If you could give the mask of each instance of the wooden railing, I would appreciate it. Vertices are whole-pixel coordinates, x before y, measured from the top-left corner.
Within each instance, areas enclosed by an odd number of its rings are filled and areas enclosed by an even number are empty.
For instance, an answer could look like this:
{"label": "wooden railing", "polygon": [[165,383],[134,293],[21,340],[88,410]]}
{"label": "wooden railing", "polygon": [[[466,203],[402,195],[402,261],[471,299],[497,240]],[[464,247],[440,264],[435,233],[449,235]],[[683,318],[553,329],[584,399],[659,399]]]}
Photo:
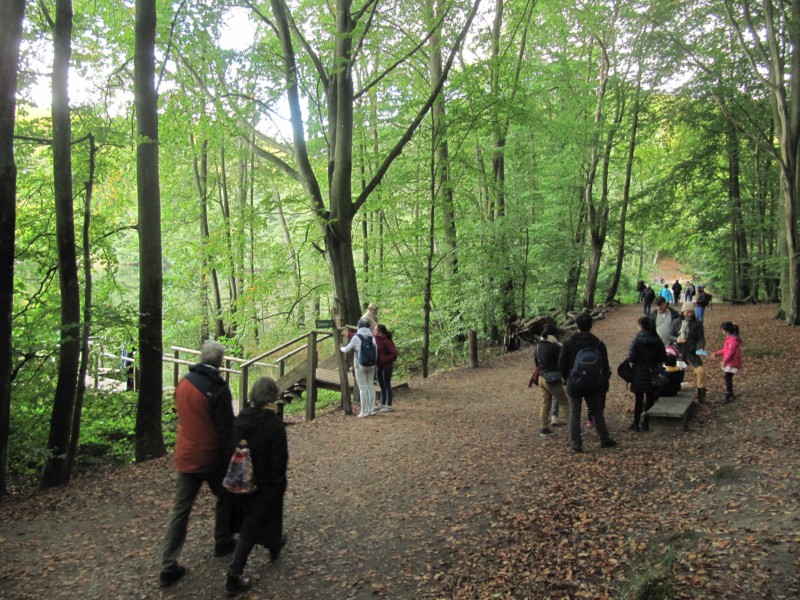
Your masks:
{"label": "wooden railing", "polygon": [[[320,362],[319,353],[321,343],[330,339],[334,342],[333,352],[338,354],[338,347],[341,341],[338,331],[329,331],[314,329],[250,359],[227,356],[223,357],[223,365],[219,370],[229,383],[232,375],[239,377],[238,410],[243,409],[246,403],[249,381],[254,369],[267,369],[274,378],[281,393],[300,381],[305,380],[306,408],[306,420],[313,420],[317,398],[316,372]],[[172,381],[173,388],[177,387],[181,377],[181,367],[196,364],[197,360],[187,359],[187,355],[191,357],[200,357],[200,350],[176,346],[171,346],[171,354],[163,354],[163,362],[173,364]],[[108,358],[135,364],[135,359],[107,352],[101,350],[96,356],[96,364],[94,376],[94,386],[99,388],[100,358]],[[349,412],[349,388],[342,399]],[[344,362],[339,369],[344,373]],[[134,383],[137,375],[134,370]]]}

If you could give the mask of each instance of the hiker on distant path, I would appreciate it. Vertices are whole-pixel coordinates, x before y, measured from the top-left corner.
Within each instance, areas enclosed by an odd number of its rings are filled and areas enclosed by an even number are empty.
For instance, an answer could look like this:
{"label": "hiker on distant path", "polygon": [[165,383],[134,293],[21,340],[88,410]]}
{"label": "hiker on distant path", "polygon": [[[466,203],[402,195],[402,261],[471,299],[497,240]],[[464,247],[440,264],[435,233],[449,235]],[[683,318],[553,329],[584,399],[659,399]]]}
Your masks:
{"label": "hiker on distant path", "polygon": [[681,294],[683,287],[680,283],[679,280],[675,280],[672,286],[672,293],[674,302],[676,303],[680,302]]}
{"label": "hiker on distant path", "polygon": [[393,335],[384,324],[378,324],[376,328],[376,337],[378,357],[376,368],[378,382],[380,387],[381,401],[380,412],[392,412],[393,391],[391,384],[394,363],[398,357],[398,352],[393,340]]}
{"label": "hiker on distant path", "polygon": [[[361,407],[358,417],[363,418],[376,414],[375,401],[376,396],[373,381],[375,366],[379,355],[372,331],[370,321],[362,318],[358,323],[358,329],[347,345],[340,348],[341,352],[346,353],[353,349],[355,350],[354,369],[355,379],[359,389]],[[366,359],[367,351],[370,345],[375,352],[373,365],[365,365],[364,362],[373,362]],[[364,350],[362,353],[362,345],[364,345]]]}
{"label": "hiker on distant path", "polygon": [[643,299],[643,294],[646,288],[644,281],[640,278],[637,283],[637,288],[636,288],[638,296],[637,297],[637,303],[642,303]]}
{"label": "hiker on distant path", "polygon": [[649,316],[651,323],[650,329],[656,333],[662,341],[665,347],[671,343],[670,336],[672,332],[672,322],[680,319],[680,314],[674,309],[669,307],[665,299],[659,296],[655,301],[656,310],[651,312]]}
{"label": "hiker on distant path", "polygon": [[695,302],[695,311],[697,320],[702,323],[704,320],[704,314],[706,309],[712,301],[712,296],[706,292],[704,286],[697,286],[697,296]]}
{"label": "hiker on distant path", "polygon": [[689,281],[684,291],[684,300],[691,302],[693,299],[695,292],[695,288],[693,282]]}
{"label": "hiker on distant path", "polygon": [[249,393],[249,405],[236,418],[234,425],[234,440],[246,440],[251,453],[256,491],[251,494],[238,498],[244,517],[239,537],[232,560],[227,569],[226,591],[230,596],[245,591],[251,587],[250,579],[242,576],[249,556],[254,546],[259,543],[268,549],[271,562],[276,562],[287,540],[283,532],[283,517],[284,499],[287,483],[288,448],[286,430],[277,405],[279,390],[275,381],[268,377],[261,377],[254,384]]}
{"label": "hiker on distant path", "polygon": [[548,437],[555,434],[548,426],[559,424],[559,404],[563,405],[567,418],[570,414],[568,400],[562,382],[562,376],[558,364],[561,347],[556,337],[557,331],[554,325],[549,324],[544,327],[541,340],[536,344],[534,351],[534,361],[539,370],[539,381],[538,385],[542,398],[539,417],[541,437]]}
{"label": "hiker on distant path", "polygon": [[673,322],[673,330],[670,336],[671,341],[675,342],[681,354],[682,360],[691,365],[696,377],[696,392],[693,402],[699,403],[706,399],[705,372],[701,356],[697,353],[705,354],[705,340],[703,323],[695,317],[695,304],[690,302],[684,302],[681,309],[682,319]]}
{"label": "hiker on distant path", "polygon": [[651,318],[643,316],[638,319],[639,330],[633,339],[628,350],[627,360],[633,367],[633,378],[630,384],[630,389],[634,394],[635,398],[633,423],[629,426],[629,430],[637,432],[642,431],[649,431],[649,419],[647,415],[642,419],[642,412],[650,409],[656,401],[658,390],[653,386],[651,373],[655,369],[660,368],[666,358],[666,352],[664,343],[652,328],[652,322]]}
{"label": "hiker on distant path", "polygon": [[652,304],[656,298],[656,294],[650,284],[647,284],[646,288],[642,295],[644,306],[644,315],[649,315],[651,311]]}
{"label": "hiker on distant path", "polygon": [[741,342],[738,325],[729,321],[725,321],[720,326],[725,335],[725,342],[723,348],[716,352],[714,356],[722,357],[722,369],[724,373],[725,387],[725,394],[723,402],[727,404],[735,400],[735,396],[733,392],[733,381],[734,375],[742,368],[742,361]]}
{"label": "hiker on distant path", "polygon": [[177,435],[174,451],[174,464],[177,471],[175,499],[162,547],[160,582],[161,587],[171,586],[185,575],[186,569],[177,562],[185,541],[190,513],[201,486],[205,481],[217,498],[215,513],[214,556],[224,556],[234,551],[236,543],[231,531],[232,497],[223,489],[221,484],[232,448],[231,432],[234,418],[230,388],[218,371],[224,356],[224,346],[219,342],[209,341],[202,348],[199,363],[189,367],[189,372],[179,383],[175,391],[175,406],[178,417]]}
{"label": "hiker on distant path", "polygon": [[378,317],[378,307],[375,303],[370,303],[367,308],[366,312],[362,315],[361,320],[367,320],[369,323],[369,328],[374,334],[377,326],[379,322]]}
{"label": "hiker on distant path", "polygon": [[664,298],[668,304],[674,301],[672,293],[669,288],[668,284],[664,284],[663,288],[659,291],[659,296]]}
{"label": "hiker on distant path", "polygon": [[593,322],[590,314],[583,312],[575,317],[578,332],[565,342],[561,350],[558,363],[562,378],[566,383],[566,393],[569,399],[570,415],[569,426],[572,452],[579,453],[583,451],[581,433],[581,403],[585,401],[589,415],[598,434],[601,447],[607,448],[616,446],[616,441],[609,436],[604,416],[602,403],[611,373],[605,344],[590,332]]}

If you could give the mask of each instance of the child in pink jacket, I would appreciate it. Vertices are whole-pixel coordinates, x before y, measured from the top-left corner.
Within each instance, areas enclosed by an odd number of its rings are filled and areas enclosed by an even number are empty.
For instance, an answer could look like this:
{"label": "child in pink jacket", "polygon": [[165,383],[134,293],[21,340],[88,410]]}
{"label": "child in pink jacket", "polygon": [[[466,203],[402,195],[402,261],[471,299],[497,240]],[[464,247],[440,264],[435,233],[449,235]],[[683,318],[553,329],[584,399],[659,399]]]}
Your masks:
{"label": "child in pink jacket", "polygon": [[721,328],[725,334],[725,340],[723,348],[715,353],[715,355],[723,358],[722,367],[725,379],[725,394],[723,402],[727,404],[736,399],[733,392],[733,375],[738,372],[742,365],[741,342],[738,325],[728,321],[721,323]]}

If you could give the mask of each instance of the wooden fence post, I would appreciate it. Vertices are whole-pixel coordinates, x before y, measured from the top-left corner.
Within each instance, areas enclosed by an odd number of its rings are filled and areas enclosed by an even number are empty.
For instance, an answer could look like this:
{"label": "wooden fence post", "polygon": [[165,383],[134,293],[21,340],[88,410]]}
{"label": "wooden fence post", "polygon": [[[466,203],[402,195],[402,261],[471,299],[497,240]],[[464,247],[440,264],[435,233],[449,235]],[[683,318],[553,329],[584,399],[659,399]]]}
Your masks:
{"label": "wooden fence post", "polygon": [[315,416],[315,407],[317,399],[316,373],[318,360],[317,353],[317,332],[312,330],[308,335],[307,350],[307,358],[308,372],[306,378],[306,421],[312,421]]}
{"label": "wooden fence post", "polygon": [[468,330],[468,342],[469,350],[470,368],[478,368],[478,347],[477,332],[473,327]]}
{"label": "wooden fence post", "polygon": [[343,325],[337,311],[335,309],[331,312],[334,325],[333,333],[335,346],[334,350],[337,356],[337,362],[340,380],[341,390],[341,401],[345,415],[351,415],[353,412],[351,399],[347,361],[347,357],[340,351],[340,347],[346,345],[342,337],[342,329]]}

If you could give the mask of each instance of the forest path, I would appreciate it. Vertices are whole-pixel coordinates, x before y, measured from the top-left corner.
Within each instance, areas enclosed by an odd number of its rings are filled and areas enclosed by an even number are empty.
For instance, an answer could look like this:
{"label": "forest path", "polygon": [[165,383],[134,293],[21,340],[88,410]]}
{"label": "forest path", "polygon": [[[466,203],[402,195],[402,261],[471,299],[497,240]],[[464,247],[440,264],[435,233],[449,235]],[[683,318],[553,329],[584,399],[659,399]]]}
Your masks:
{"label": "forest path", "polygon": [[[746,369],[736,377],[737,403],[721,406],[722,377],[715,359],[709,358],[709,403],[700,406],[687,431],[659,427],[647,435],[626,432],[632,396],[615,375],[605,414],[619,447],[606,450],[587,440],[584,455],[572,455],[563,425],[551,439],[538,438],[539,391],[526,388],[532,364],[531,350],[508,354],[474,369],[462,368],[417,381],[395,395],[396,412],[360,420],[338,412],[289,429],[290,471],[284,518],[289,541],[279,561],[272,565],[262,547],[254,551],[247,569],[256,584],[246,598],[490,598],[621,598],[644,578],[671,586],[673,598],[795,598],[800,596],[800,458],[797,432],[800,428],[800,385],[796,365],[799,332],[772,319],[776,306],[713,306],[705,323],[709,350],[721,347],[720,321],[733,319],[742,325]],[[12,599],[55,598],[221,598],[227,559],[212,558],[212,496],[204,489],[196,505],[181,562],[190,570],[186,578],[168,590],[158,588],[158,549],[173,495],[174,475],[169,458],[77,478],[65,489],[49,490],[33,498],[13,498],[0,505],[0,597]],[[636,305],[618,307],[593,330],[607,343],[613,366],[623,359],[641,309]]]}

